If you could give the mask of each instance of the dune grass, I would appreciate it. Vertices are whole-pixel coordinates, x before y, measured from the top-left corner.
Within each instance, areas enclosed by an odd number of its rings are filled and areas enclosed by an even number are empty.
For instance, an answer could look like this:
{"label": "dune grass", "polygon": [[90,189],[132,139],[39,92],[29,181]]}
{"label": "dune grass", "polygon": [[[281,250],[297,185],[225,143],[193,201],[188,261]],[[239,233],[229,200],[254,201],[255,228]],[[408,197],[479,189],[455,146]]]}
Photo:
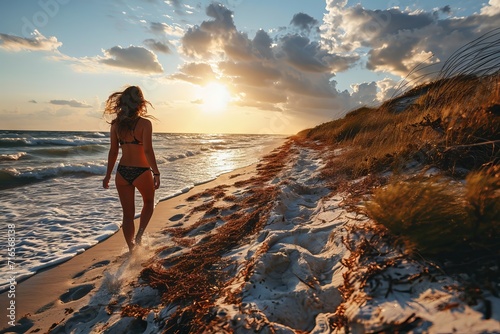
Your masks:
{"label": "dune grass", "polygon": [[369,216],[389,229],[394,235],[402,237],[402,241],[408,245],[407,249],[426,255],[449,258],[462,259],[472,254],[500,256],[500,179],[498,173],[500,168],[496,167],[471,173],[467,176],[465,186],[456,181],[437,176],[431,177],[419,176],[404,180],[392,182],[385,187],[377,189],[374,193],[371,200],[366,205],[366,209]]}
{"label": "dune grass", "polygon": [[[419,85],[375,108],[362,107],[349,113],[344,117],[300,132],[295,137],[298,143],[306,144],[313,141],[324,145],[317,145],[330,155],[321,174],[334,189],[347,189],[352,180],[363,178],[366,187],[363,195],[370,196],[374,188],[373,197],[366,207],[366,212],[377,222],[385,226],[413,251],[431,255],[456,254],[489,252],[499,257],[500,177],[499,169],[500,155],[500,72],[499,66],[500,28],[463,47],[447,61],[434,79]],[[441,172],[439,177],[402,177],[431,167]],[[375,176],[385,174],[400,175],[384,184],[383,179]],[[331,154],[338,151],[342,154]]]}

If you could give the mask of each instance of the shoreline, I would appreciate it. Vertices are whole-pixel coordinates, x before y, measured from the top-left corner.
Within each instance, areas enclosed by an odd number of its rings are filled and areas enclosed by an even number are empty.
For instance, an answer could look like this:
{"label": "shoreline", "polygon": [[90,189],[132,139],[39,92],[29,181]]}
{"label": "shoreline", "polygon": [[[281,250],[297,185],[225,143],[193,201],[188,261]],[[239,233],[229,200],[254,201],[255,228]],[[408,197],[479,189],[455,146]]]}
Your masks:
{"label": "shoreline", "polygon": [[[102,283],[104,273],[108,267],[118,265],[130,258],[121,227],[117,232],[81,253],[66,261],[46,268],[20,281],[15,283],[15,298],[9,298],[9,289],[0,293],[0,309],[8,315],[1,317],[7,321],[1,323],[0,330],[9,329],[9,307],[14,300],[15,304],[16,327],[12,332],[23,332],[26,326],[31,327],[31,321],[39,328],[47,330],[54,322],[54,316],[64,315],[70,305],[73,310],[75,302],[81,303],[85,301],[83,297],[98,285],[93,282],[78,286],[82,278],[87,282],[96,280]],[[176,216],[184,215],[184,204],[187,198],[194,193],[202,192],[218,185],[226,185],[237,181],[243,177],[247,178],[256,173],[256,167],[264,156],[283,144],[287,139],[277,141],[263,149],[257,162],[220,175],[212,180],[195,185],[188,190],[159,201],[146,231],[146,235],[150,240],[163,229],[176,224]],[[139,222],[139,216],[134,219],[137,228]],[[139,254],[144,257],[148,254]]]}

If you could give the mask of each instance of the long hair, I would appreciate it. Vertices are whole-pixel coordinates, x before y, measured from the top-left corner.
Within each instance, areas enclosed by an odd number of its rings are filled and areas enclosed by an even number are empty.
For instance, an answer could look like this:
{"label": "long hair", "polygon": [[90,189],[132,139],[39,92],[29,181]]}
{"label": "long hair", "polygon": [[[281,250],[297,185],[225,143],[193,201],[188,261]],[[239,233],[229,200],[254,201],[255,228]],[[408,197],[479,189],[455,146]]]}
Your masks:
{"label": "long hair", "polygon": [[151,103],[145,99],[141,90],[138,86],[129,86],[124,91],[111,94],[107,99],[105,107],[104,114],[112,115],[116,115],[111,124],[117,124],[117,130],[119,137],[128,131],[132,131],[133,127],[140,117],[147,117],[147,105],[153,107]]}

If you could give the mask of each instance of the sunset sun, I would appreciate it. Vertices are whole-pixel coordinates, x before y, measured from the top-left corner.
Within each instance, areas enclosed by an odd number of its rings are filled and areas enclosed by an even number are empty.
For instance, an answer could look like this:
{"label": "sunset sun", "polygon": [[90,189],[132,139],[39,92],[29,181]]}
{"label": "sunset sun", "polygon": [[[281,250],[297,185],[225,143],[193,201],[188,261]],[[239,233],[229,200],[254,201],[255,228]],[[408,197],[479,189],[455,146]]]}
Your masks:
{"label": "sunset sun", "polygon": [[226,109],[231,97],[229,92],[225,86],[218,83],[212,82],[201,88],[201,109],[206,112],[218,112],[223,111]]}

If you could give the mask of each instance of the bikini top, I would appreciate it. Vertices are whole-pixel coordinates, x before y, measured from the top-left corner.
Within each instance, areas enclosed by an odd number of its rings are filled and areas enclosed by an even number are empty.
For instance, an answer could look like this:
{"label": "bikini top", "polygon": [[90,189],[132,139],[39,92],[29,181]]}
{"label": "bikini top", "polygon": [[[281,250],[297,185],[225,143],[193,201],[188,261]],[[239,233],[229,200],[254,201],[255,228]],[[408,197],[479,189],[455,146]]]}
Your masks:
{"label": "bikini top", "polygon": [[135,134],[134,132],[138,122],[138,120],[137,120],[134,125],[132,132],[134,140],[130,141],[124,141],[120,139],[119,138],[119,142],[120,146],[127,144],[142,145],[142,141],[141,143],[135,136]]}

